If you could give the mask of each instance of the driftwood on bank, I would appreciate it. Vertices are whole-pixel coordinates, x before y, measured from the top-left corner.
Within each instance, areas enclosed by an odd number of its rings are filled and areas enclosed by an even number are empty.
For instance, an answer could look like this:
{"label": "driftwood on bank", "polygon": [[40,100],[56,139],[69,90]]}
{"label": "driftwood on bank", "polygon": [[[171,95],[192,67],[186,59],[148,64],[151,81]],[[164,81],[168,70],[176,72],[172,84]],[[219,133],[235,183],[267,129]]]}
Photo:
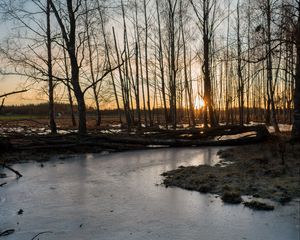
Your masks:
{"label": "driftwood on bank", "polygon": [[167,130],[159,129],[143,130],[139,130],[129,133],[122,132],[118,133],[92,133],[85,135],[70,134],[60,135],[47,135],[43,136],[39,135],[21,136],[20,135],[12,136],[5,140],[9,145],[13,147],[15,151],[21,151],[28,150],[39,151],[48,150],[52,151],[67,150],[79,151],[83,149],[115,150],[117,151],[139,149],[158,146],[175,147],[202,146],[228,146],[255,143],[266,140],[269,135],[267,128],[263,125],[259,125],[255,126],[222,126],[211,129],[196,128],[198,129]]}

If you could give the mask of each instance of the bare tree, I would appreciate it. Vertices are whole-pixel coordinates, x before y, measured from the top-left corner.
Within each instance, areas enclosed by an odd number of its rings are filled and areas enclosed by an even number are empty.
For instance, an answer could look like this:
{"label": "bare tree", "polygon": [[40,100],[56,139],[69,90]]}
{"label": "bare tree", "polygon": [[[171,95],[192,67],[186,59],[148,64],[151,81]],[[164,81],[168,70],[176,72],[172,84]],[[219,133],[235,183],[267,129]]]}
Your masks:
{"label": "bare tree", "polygon": [[275,130],[275,132],[280,132],[277,121],[276,114],[276,110],[274,100],[274,93],[273,78],[273,74],[272,69],[273,71],[272,54],[272,49],[271,26],[271,0],[266,0],[266,6],[265,4],[266,9],[267,27],[266,26],[267,44],[266,48],[267,52],[267,73],[268,87],[269,91],[268,92],[268,96],[270,101],[272,114],[272,123]]}
{"label": "bare tree", "polygon": [[46,14],[47,16],[47,32],[46,30],[47,36],[47,51],[48,59],[47,63],[48,67],[48,74],[49,94],[49,111],[50,127],[52,135],[57,133],[57,129],[55,121],[54,102],[54,92],[53,94],[54,87],[53,80],[52,61],[52,47],[51,28],[51,20],[50,15],[51,17],[51,11],[50,0],[47,0]]}
{"label": "bare tree", "polygon": [[68,27],[64,22],[62,17],[59,13],[56,6],[52,0],[50,0],[50,3],[59,25],[61,30],[62,36],[65,42],[67,51],[70,59],[71,69],[71,81],[76,99],[78,107],[79,121],[78,130],[79,134],[85,134],[87,129],[86,128],[86,107],[85,103],[84,94],[81,88],[79,80],[79,75],[80,67],[78,62],[77,49],[77,38],[76,29],[78,18],[76,15],[81,7],[81,1],[77,1],[77,2],[74,8],[72,0],[65,0],[67,5],[68,20]]}
{"label": "bare tree", "polygon": [[240,125],[243,125],[244,121],[244,84],[242,70],[242,55],[241,57],[242,52],[241,45],[240,26],[240,1],[238,0],[237,5],[237,54],[238,52],[237,60],[238,64],[237,68],[238,82],[238,86],[239,106],[239,121]]}
{"label": "bare tree", "polygon": [[194,126],[196,125],[194,111],[194,104],[192,100],[192,89],[188,81],[188,74],[187,57],[186,42],[185,37],[185,33],[183,19],[183,4],[182,0],[180,2],[180,25],[182,38],[183,52],[183,62],[184,66],[183,68],[184,74],[184,78],[185,90],[187,94],[188,102],[190,125]]}
{"label": "bare tree", "polygon": [[145,65],[145,74],[146,80],[147,98],[147,104],[149,120],[150,126],[154,125],[153,124],[151,109],[150,96],[151,98],[150,93],[149,74],[148,57],[148,22],[147,9],[147,5],[146,0],[143,0],[144,12],[145,30],[145,43],[144,47]]}
{"label": "bare tree", "polygon": [[296,62],[296,71],[295,80],[296,84],[295,88],[294,105],[294,118],[292,134],[293,139],[297,140],[298,142],[300,139],[300,1],[296,1],[297,3],[296,7],[297,9],[298,16],[297,17],[297,22],[295,32],[296,30],[296,38],[295,36],[296,42],[297,59]]}
{"label": "bare tree", "polygon": [[168,115],[166,99],[165,80],[164,65],[163,54],[163,50],[162,39],[160,15],[159,8],[159,4],[158,0],[156,0],[156,10],[157,14],[158,30],[158,39],[159,49],[158,47],[159,55],[159,65],[161,81],[162,96],[164,111],[165,123],[166,129],[168,126]]}
{"label": "bare tree", "polygon": [[204,63],[203,64],[202,69],[204,76],[204,99],[205,103],[204,116],[204,124],[206,128],[208,125],[207,108],[209,112],[210,123],[211,127],[215,127],[217,124],[213,108],[212,96],[211,75],[211,48],[212,40],[214,32],[216,25],[216,12],[217,4],[216,0],[205,0],[201,1],[200,6],[200,10],[198,9],[193,0],[190,0],[198,20],[198,25],[200,30],[202,34],[203,50],[203,59]]}
{"label": "bare tree", "polygon": [[[103,14],[99,1],[97,1],[97,9],[99,14],[101,25],[101,31],[103,36],[105,51],[105,56],[107,60],[107,65],[108,69],[111,69],[112,67],[111,59],[109,50],[109,46],[107,36],[105,29]],[[117,107],[118,114],[120,123],[122,123],[122,118],[119,101],[115,80],[115,78],[113,73],[112,71],[110,75],[113,87],[113,90]]]}

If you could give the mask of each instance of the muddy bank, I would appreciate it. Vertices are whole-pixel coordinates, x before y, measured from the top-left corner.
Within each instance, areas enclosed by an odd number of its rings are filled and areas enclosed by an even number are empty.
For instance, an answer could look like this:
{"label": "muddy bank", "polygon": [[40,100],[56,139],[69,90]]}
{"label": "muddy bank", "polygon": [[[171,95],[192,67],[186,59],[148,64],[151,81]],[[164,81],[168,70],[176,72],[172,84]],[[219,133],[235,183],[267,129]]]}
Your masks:
{"label": "muddy bank", "polygon": [[163,173],[164,178],[163,183],[166,186],[175,186],[190,190],[198,191],[204,193],[211,193],[223,195],[229,192],[239,193],[241,195],[248,195],[256,197],[268,199],[283,203],[290,201],[291,199],[300,197],[299,169],[300,163],[300,145],[293,145],[287,142],[288,138],[284,136],[272,136],[267,142],[263,143],[245,146],[241,146],[221,151],[218,153],[223,160],[218,164],[214,166],[192,166],[186,167],[182,166],[175,170]]}

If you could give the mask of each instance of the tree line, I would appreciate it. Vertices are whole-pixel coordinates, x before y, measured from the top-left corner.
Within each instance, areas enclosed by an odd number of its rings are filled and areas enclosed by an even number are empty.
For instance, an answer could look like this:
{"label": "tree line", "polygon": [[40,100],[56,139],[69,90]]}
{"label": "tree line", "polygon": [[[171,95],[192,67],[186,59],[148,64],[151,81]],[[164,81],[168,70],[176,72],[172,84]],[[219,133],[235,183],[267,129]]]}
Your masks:
{"label": "tree line", "polygon": [[[1,44],[1,75],[20,75],[29,86],[36,86],[48,97],[51,132],[56,133],[55,114],[55,102],[67,100],[70,108],[72,123],[77,125],[74,108],[77,107],[79,133],[86,134],[86,101],[92,102],[97,112],[97,126],[101,124],[101,108],[108,105],[117,109],[120,122],[124,113],[127,128],[160,124],[174,128],[185,118],[191,127],[203,122],[204,127],[216,127],[220,122],[242,125],[251,121],[259,120],[274,126],[275,131],[279,132],[278,122],[293,122],[293,135],[298,138],[300,134],[300,66],[299,46],[300,36],[300,2],[296,0],[231,0],[225,1],[211,0],[65,0],[26,0],[10,1],[0,0],[1,16],[13,30]],[[157,116],[162,114],[163,120]]]}

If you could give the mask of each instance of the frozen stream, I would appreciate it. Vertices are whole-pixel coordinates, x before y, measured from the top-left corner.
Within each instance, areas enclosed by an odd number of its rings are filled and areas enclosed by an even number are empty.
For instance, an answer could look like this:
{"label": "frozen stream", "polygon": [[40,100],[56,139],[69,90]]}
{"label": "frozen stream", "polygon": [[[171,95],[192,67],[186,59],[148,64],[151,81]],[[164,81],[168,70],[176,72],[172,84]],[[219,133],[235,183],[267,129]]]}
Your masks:
{"label": "frozen stream", "polygon": [[[220,199],[212,195],[207,195],[175,188],[166,188],[157,184],[161,183],[160,173],[175,168],[182,165],[215,164],[218,160],[216,153],[218,148],[188,148],[184,149],[162,149],[109,154],[110,155],[85,155],[63,160],[57,159],[44,163],[43,169],[40,164],[34,162],[19,164],[13,166],[25,176],[17,181],[13,174],[9,173],[9,178],[0,180],[8,182],[4,187],[0,187],[0,232],[12,228],[16,230],[14,234],[0,239],[30,240],[39,232],[48,231],[52,232],[40,236],[39,239],[71,240],[125,240],[129,239],[146,240],[166,239],[175,240],[244,240],[299,240],[299,202],[293,202],[284,207],[278,205],[275,211],[267,212],[255,212],[241,205],[235,206],[223,204]],[[17,214],[19,209],[25,210],[21,216]]]}

